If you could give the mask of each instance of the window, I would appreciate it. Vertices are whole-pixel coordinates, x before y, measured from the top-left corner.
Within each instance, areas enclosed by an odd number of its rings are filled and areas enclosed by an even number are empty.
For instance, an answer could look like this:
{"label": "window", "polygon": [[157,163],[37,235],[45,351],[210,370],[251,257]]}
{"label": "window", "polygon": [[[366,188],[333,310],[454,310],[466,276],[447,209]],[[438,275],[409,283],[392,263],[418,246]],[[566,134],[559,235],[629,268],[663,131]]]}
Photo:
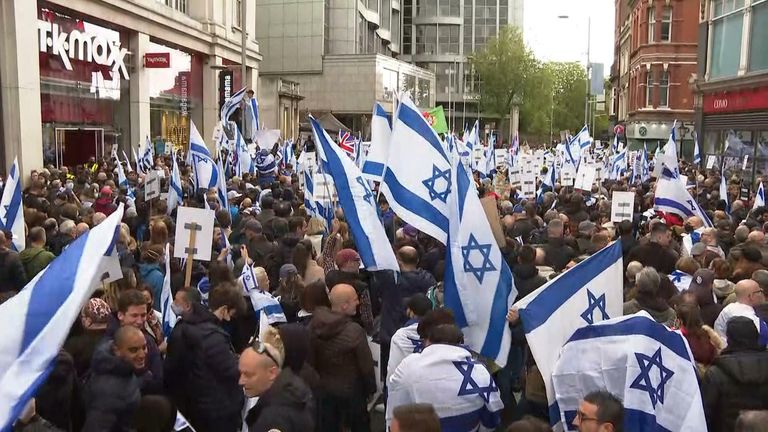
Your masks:
{"label": "window", "polygon": [[188,7],[188,0],[156,0],[156,1],[174,9],[182,13],[186,14]]}
{"label": "window", "polygon": [[744,19],[743,0],[720,0],[713,3],[711,40],[712,50],[709,59],[709,70],[711,79],[737,75],[740,61],[740,48],[742,44],[742,32]]}
{"label": "window", "polygon": [[400,12],[396,10],[392,10],[391,38],[391,43],[398,45],[398,49],[401,45],[401,41],[400,20]]}
{"label": "window", "polygon": [[655,40],[655,28],[656,24],[655,11],[655,7],[648,7],[648,38],[647,42],[652,44]]}
{"label": "window", "polygon": [[385,30],[391,31],[391,16],[392,10],[390,0],[381,0],[381,9],[380,13],[381,21],[381,27]]}
{"label": "window", "polygon": [[653,107],[653,84],[654,86],[652,70],[647,71],[646,88],[646,107]]}
{"label": "window", "polygon": [[661,42],[671,42],[672,20],[672,7],[664,7],[664,14],[662,18],[661,29]]}
{"label": "window", "polygon": [[439,25],[438,30],[438,54],[445,55],[459,55],[459,25]]}
{"label": "window", "polygon": [[234,0],[233,5],[234,11],[233,9],[234,17],[234,26],[240,28],[242,27],[242,18],[241,14],[242,10],[242,1],[244,0]]}
{"label": "window", "polygon": [[460,0],[439,0],[439,8],[440,16],[444,16],[459,17],[460,15]]}
{"label": "window", "polygon": [[660,92],[660,96],[659,107],[669,107],[669,71],[663,71],[659,86]]}
{"label": "window", "polygon": [[415,101],[418,106],[430,106],[431,104],[430,98],[431,88],[431,84],[429,80],[420,78],[418,80],[418,85],[416,97],[416,101]]}
{"label": "window", "polygon": [[765,48],[765,41],[768,41],[768,0],[764,0],[761,4],[753,1],[751,38],[751,44],[752,48],[750,53],[749,66],[749,71],[768,70],[768,49]]}
{"label": "window", "polygon": [[412,54],[412,25],[404,25],[403,30],[403,36],[402,53],[407,55]]}
{"label": "window", "polygon": [[426,54],[430,55],[437,54],[436,50],[437,34],[437,25],[420,25],[416,27],[416,38],[414,54]]}

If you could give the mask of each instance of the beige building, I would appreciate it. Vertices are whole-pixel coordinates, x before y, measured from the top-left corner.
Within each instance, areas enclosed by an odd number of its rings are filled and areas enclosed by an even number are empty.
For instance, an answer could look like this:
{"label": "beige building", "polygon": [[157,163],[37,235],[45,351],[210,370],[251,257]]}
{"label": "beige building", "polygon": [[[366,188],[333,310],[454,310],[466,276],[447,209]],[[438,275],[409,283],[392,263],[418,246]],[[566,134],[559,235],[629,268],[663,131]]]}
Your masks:
{"label": "beige building", "polygon": [[[245,85],[256,89],[261,55],[255,33],[256,0],[3,0],[0,4],[0,27],[4,30],[0,48],[0,98],[3,107],[0,123],[3,151],[0,155],[3,170],[18,156],[23,174],[48,164],[71,166],[108,153],[114,143],[130,154],[145,137],[184,146],[188,140],[189,122],[194,121],[204,138],[209,140],[219,117],[219,107],[225,96]],[[245,25],[247,35],[245,80],[241,71],[241,29]],[[240,2],[245,1],[248,19],[241,19]]]}

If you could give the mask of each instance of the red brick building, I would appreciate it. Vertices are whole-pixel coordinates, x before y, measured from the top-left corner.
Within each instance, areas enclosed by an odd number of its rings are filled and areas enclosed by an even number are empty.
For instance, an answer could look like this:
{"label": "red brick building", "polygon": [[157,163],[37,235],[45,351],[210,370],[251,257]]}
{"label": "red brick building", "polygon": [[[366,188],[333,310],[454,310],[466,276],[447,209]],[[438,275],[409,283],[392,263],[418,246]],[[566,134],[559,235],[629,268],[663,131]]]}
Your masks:
{"label": "red brick building", "polygon": [[667,140],[674,120],[678,120],[677,137],[682,146],[684,156],[689,157],[692,153],[695,112],[694,107],[694,92],[690,83],[697,72],[697,57],[699,2],[694,0],[616,0],[616,42],[614,68],[612,75],[614,82],[614,109],[617,123],[624,124],[628,143],[634,147],[648,144],[651,149]]}

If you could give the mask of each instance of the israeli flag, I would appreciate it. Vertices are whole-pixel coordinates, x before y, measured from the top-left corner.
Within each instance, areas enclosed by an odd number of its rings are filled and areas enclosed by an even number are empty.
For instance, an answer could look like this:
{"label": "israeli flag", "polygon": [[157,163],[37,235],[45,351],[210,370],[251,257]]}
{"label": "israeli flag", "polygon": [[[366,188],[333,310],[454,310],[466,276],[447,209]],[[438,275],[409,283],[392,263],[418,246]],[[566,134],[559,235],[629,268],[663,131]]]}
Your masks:
{"label": "israeli flag", "polygon": [[585,150],[589,149],[593,142],[593,140],[591,136],[587,125],[584,125],[582,129],[575,135],[574,140],[578,143],[580,151],[582,154]]}
{"label": "israeli flag", "polygon": [[723,169],[721,172],[721,178],[720,182],[719,191],[720,199],[724,200],[726,205],[726,213],[730,215],[730,209],[731,207],[729,202],[728,189],[726,179],[726,175]]}
{"label": "israeli flag", "polygon": [[386,163],[389,156],[390,139],[392,132],[392,122],[390,116],[378,102],[376,102],[373,109],[373,113],[371,123],[371,142],[368,154],[362,170],[363,176],[371,180],[378,181],[382,180]]}
{"label": "israeli flag", "polygon": [[118,183],[118,187],[123,187],[126,189],[126,193],[127,197],[131,199],[135,199],[135,194],[133,188],[131,188],[127,180],[122,164],[118,162],[117,165]]}
{"label": "israeli flag", "polygon": [[658,155],[657,164],[662,163],[669,169],[679,176],[679,164],[677,155],[676,132],[676,120],[674,120],[669,139],[663,148],[663,153]]}
{"label": "israeli flag", "polygon": [[624,407],[624,431],[663,431],[696,432],[707,430],[701,395],[692,354],[683,335],[655,322],[644,310],[633,315],[618,317],[576,330],[562,350],[552,375],[552,379],[556,400],[549,417],[553,423],[559,420],[564,429],[570,431],[578,430],[573,425],[580,401],[589,391],[606,390],[622,400]]}
{"label": "israeli flag", "polygon": [[496,170],[495,155],[495,139],[492,135],[487,146],[485,150],[484,160],[485,164],[483,170],[483,174],[487,177],[491,177],[495,174]]}
{"label": "israeli flag", "polygon": [[260,124],[259,107],[257,99],[254,96],[247,105],[247,109],[251,115],[251,119],[253,126],[251,129],[251,136],[252,142],[256,142],[256,133],[260,128]]}
{"label": "israeli flag", "polygon": [[530,349],[544,380],[551,411],[557,409],[551,377],[561,348],[578,328],[623,315],[623,265],[621,241],[617,240],[538,289],[516,303]]}
{"label": "israeli flag", "polygon": [[692,280],[692,276],[684,272],[676,270],[668,276],[669,280],[673,283],[679,292],[686,291],[689,287]]}
{"label": "israeli flag", "polygon": [[245,95],[246,87],[243,87],[224,102],[221,109],[220,114],[221,121],[226,124],[231,116],[236,110],[239,106]]}
{"label": "israeli flag", "polygon": [[759,184],[754,200],[753,210],[754,209],[759,207],[763,207],[766,205],[765,194],[765,193],[762,181]]}
{"label": "israeli flag", "polygon": [[133,172],[134,170],[131,164],[130,160],[126,154],[124,150],[122,151],[125,161],[126,165],[128,169],[128,172]]}
{"label": "israeli flag", "polygon": [[298,159],[299,175],[303,177],[304,185],[304,207],[310,217],[319,217],[315,203],[314,196],[314,188],[312,167],[307,160],[307,152],[303,150]]}
{"label": "israeli flag", "polygon": [[481,145],[479,137],[479,120],[476,120],[474,124],[467,137],[464,138],[465,145],[469,152],[469,161],[471,170],[474,171],[477,167],[474,158],[474,149],[480,147]]}
{"label": "israeli flag", "polygon": [[202,188],[206,190],[217,187],[219,180],[219,170],[211,154],[193,122],[190,122],[190,135],[188,159],[188,163],[192,168],[193,175],[195,180],[192,184],[195,190]]}
{"label": "israeli flag", "polygon": [[74,321],[79,317],[81,309],[97,285],[103,269],[97,265],[113,246],[116,239],[115,235],[123,215],[123,204],[102,223],[80,236],[16,295],[0,306],[0,325],[3,330],[3,336],[0,340],[0,430],[8,432],[22,411],[52,370],[54,361],[66,338]]}
{"label": "israeli flag", "polygon": [[334,182],[338,196],[339,203],[344,213],[362,261],[366,268],[370,271],[388,269],[399,272],[399,266],[388,240],[385,230],[378,217],[378,207],[375,195],[371,190],[359,169],[331,139],[316,120],[310,116],[310,120],[315,137],[319,159],[327,169]]}
{"label": "israeli flag", "polygon": [[656,191],[654,201],[654,210],[677,214],[684,219],[694,216],[700,217],[706,227],[713,227],[712,223],[704,211],[690,194],[676,173],[672,171],[672,167],[667,166],[666,162],[662,162],[661,175],[656,184]]}
{"label": "israeli flag", "polygon": [[241,177],[245,173],[255,174],[255,166],[240,132],[239,128],[235,127],[235,148],[232,153],[236,156],[237,162],[235,165],[236,176]]}
{"label": "israeli flag", "polygon": [[22,191],[18,158],[15,158],[8,175],[5,184],[2,197],[0,199],[0,228],[11,231],[13,235],[11,245],[16,252],[20,252],[24,250],[26,246],[25,241],[25,228],[22,199]]}
{"label": "israeli flag", "polygon": [[537,202],[543,199],[544,193],[548,191],[554,191],[558,176],[557,168],[554,160],[548,168],[548,173],[542,178],[542,183],[537,194]]}
{"label": "israeli flag", "polygon": [[572,137],[569,142],[565,146],[565,151],[566,161],[564,162],[571,164],[577,171],[579,166],[581,157],[581,148],[578,141],[577,141],[576,137]]}
{"label": "israeli flag", "polygon": [[292,140],[286,140],[282,148],[282,162],[285,167],[289,164],[295,169],[297,164],[297,160],[295,154]]}
{"label": "israeli flag", "polygon": [[181,204],[183,199],[182,185],[180,175],[177,159],[175,153],[173,156],[173,162],[169,184],[169,188],[167,202],[167,214],[171,214],[173,210]]}
{"label": "israeli flag", "polygon": [[229,208],[226,181],[224,173],[224,169],[222,165],[222,161],[220,157],[217,164],[214,168],[217,172],[216,176],[217,180],[217,199],[219,202],[220,208],[228,210]]}
{"label": "israeli flag", "polygon": [[627,162],[627,150],[623,150],[613,156],[611,165],[611,169],[609,179],[616,180],[620,178],[622,174],[626,172]]}
{"label": "israeli flag", "polygon": [[154,166],[154,155],[153,146],[151,142],[147,136],[141,154],[141,158],[137,162],[137,172],[140,174],[147,174]]}
{"label": "israeli flag", "polygon": [[700,165],[702,160],[699,147],[698,138],[699,137],[696,137],[694,142],[694,146],[693,163],[697,165]]}
{"label": "israeli flag", "polygon": [[502,367],[506,364],[511,340],[511,333],[505,317],[517,294],[512,275],[502,255],[487,219],[483,217],[483,209],[472,181],[462,165],[457,163],[452,173],[451,193],[449,197],[449,228],[444,285],[444,303],[454,314],[458,326],[462,328],[469,347]]}
{"label": "israeli flag", "polygon": [[254,310],[257,315],[264,313],[267,318],[268,324],[281,323],[288,322],[278,299],[274,298],[270,293],[259,288],[254,272],[253,266],[249,265],[244,265],[241,275],[240,281],[244,289],[244,294],[249,297]]}
{"label": "israeli flag", "polygon": [[394,123],[390,145],[390,153],[381,189],[395,213],[407,223],[445,244],[447,238],[448,216],[448,206],[447,201],[451,191],[451,162],[445,146],[437,134],[428,124],[406,93],[402,98]]}
{"label": "israeli flag", "polygon": [[172,330],[176,323],[177,317],[171,307],[174,300],[171,288],[171,279],[170,258],[169,243],[166,243],[165,248],[165,272],[160,300],[163,332],[166,335],[170,335]]}
{"label": "israeli flag", "polygon": [[611,148],[611,152],[614,153],[614,154],[619,152],[619,143],[620,143],[618,134],[617,133],[614,137],[613,144],[612,142]]}

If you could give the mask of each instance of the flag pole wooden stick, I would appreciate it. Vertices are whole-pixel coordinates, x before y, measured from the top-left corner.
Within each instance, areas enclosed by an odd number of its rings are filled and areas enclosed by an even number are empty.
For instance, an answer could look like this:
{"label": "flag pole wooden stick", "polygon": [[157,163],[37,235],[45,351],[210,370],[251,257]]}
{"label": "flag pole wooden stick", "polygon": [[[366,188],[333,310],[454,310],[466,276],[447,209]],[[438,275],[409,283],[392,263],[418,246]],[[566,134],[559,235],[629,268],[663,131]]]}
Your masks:
{"label": "flag pole wooden stick", "polygon": [[196,237],[197,231],[201,231],[202,226],[194,222],[183,225],[185,229],[190,230],[190,235],[188,247],[184,250],[187,254],[187,259],[185,265],[185,281],[184,286],[186,287],[190,286],[192,273],[192,266],[195,254],[197,250],[194,246],[195,246]]}

